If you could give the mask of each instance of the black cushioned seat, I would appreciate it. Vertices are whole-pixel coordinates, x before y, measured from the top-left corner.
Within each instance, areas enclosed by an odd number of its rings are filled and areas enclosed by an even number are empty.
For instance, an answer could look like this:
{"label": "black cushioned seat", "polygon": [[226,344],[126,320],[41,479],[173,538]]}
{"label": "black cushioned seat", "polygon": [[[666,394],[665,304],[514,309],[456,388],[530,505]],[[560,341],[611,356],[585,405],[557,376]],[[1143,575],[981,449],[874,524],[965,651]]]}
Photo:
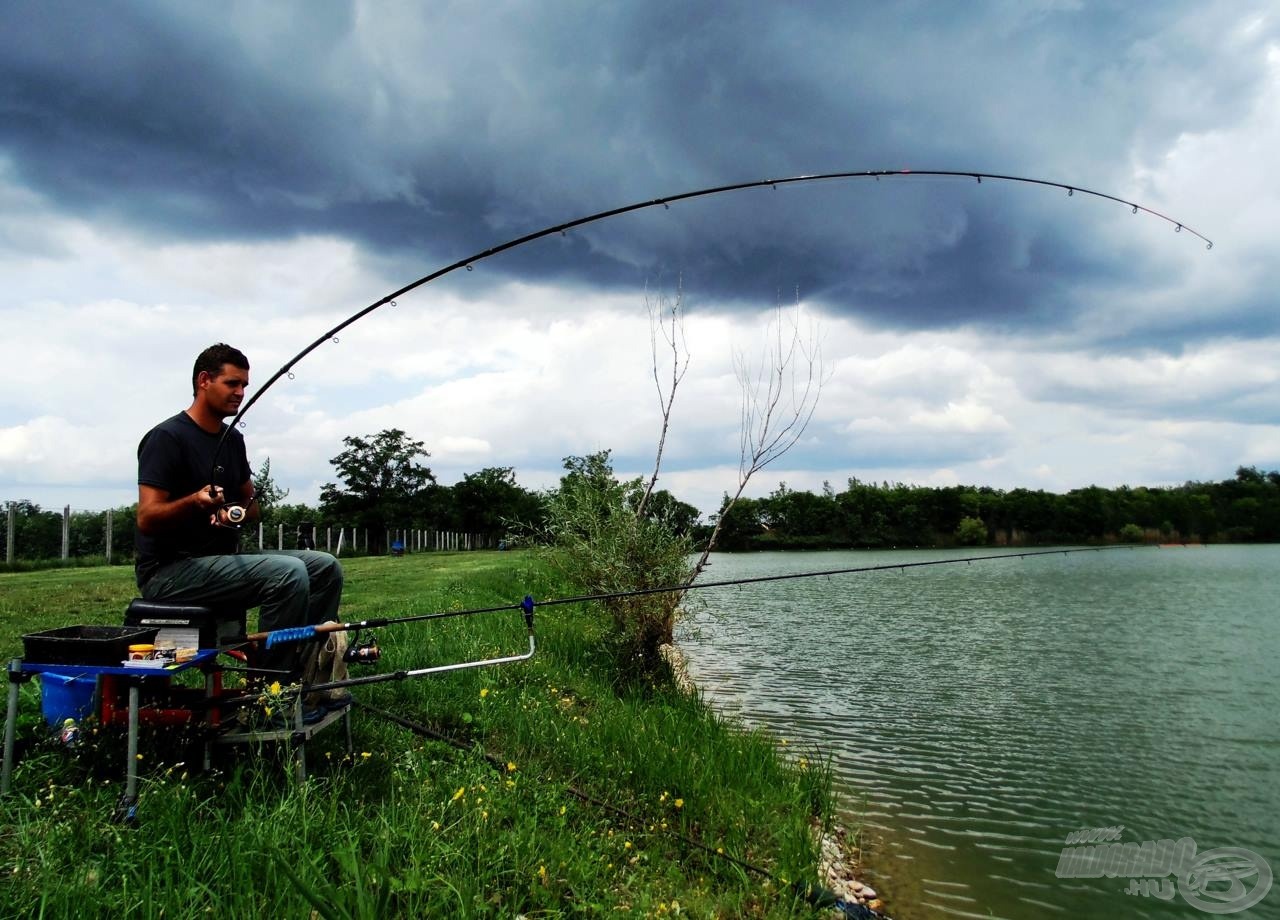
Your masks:
{"label": "black cushioned seat", "polygon": [[218,607],[180,602],[156,601],[134,598],[126,609],[125,626],[152,626],[175,631],[198,630],[198,648],[211,648],[244,643],[246,634],[246,610],[237,606]]}

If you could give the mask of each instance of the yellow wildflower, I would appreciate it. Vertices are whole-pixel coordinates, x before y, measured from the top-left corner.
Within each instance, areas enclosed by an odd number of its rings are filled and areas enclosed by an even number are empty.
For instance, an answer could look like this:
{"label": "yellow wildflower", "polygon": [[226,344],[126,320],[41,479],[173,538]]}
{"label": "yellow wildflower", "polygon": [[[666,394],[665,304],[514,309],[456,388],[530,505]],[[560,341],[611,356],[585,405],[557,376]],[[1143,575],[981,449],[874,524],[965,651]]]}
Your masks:
{"label": "yellow wildflower", "polygon": [[450,801],[456,801],[462,797],[465,794],[466,788],[465,786],[459,788],[453,795]]}
{"label": "yellow wildflower", "polygon": [[481,688],[479,696],[482,699],[486,698],[489,694],[489,688]]}
{"label": "yellow wildflower", "polygon": [[511,761],[507,761],[506,768],[508,772],[515,772],[517,769],[517,764]]}
{"label": "yellow wildflower", "polygon": [[683,808],[684,802],[683,798],[676,798],[674,802],[675,808],[679,809]]}
{"label": "yellow wildflower", "polygon": [[275,694],[279,694],[282,688],[279,681],[274,681],[268,688],[270,693]]}

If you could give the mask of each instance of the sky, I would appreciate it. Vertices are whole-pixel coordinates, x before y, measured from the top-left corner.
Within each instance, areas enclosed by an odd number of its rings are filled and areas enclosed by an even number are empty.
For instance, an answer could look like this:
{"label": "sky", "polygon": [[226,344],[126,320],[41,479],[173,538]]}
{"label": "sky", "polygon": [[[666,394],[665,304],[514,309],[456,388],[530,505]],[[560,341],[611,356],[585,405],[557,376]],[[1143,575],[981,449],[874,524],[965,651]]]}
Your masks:
{"label": "sky", "polygon": [[686,371],[673,404],[660,484],[708,514],[738,485],[745,367],[757,373],[770,342],[795,323],[821,384],[815,412],[794,448],[755,476],[746,495],[873,481],[1064,490],[1230,478],[1241,464],[1280,469],[1280,170],[1280,15],[1269,2],[1239,2],[711,3],[83,2],[0,2],[0,320],[7,359],[0,366],[0,498],[90,511],[136,501],[136,444],[149,427],[189,405],[192,360],[207,344],[227,340],[251,358],[251,395],[298,352],[351,315],[431,272],[526,234],[612,208],[714,186],[806,174],[871,170],[953,170],[1040,178],[1135,201],[1213,239],[1213,248],[1168,222],[1110,201],[1040,185],[917,176],[807,183],[728,193],[630,213],[511,249],[427,284],[364,317],[296,364],[242,419],[253,465],[270,464],[289,501],[315,502],[345,438],[397,427],[427,446],[427,464],[444,485],[485,467],[511,467],[526,488],[554,487],[566,458],[609,448],[620,475],[651,472],[662,421],[656,379],[668,380],[670,354],[659,337],[656,363],[649,312],[680,302]]}

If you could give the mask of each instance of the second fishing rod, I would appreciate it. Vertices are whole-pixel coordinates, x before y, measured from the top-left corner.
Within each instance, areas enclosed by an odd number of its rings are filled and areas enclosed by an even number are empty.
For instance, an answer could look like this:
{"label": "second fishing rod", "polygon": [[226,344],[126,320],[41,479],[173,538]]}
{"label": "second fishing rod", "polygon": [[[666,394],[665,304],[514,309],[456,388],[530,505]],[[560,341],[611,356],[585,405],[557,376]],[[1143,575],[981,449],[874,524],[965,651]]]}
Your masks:
{"label": "second fishing rod", "polygon": [[373,630],[395,625],[517,611],[524,615],[529,647],[522,653],[460,663],[413,669],[405,669],[310,685],[302,689],[309,692],[401,680],[458,670],[512,663],[532,658],[536,651],[535,612],[537,608],[589,603],[663,594],[682,595],[688,591],[802,579],[864,574],[1045,556],[1100,552],[1121,549],[1135,549],[1132,544],[1032,550],[905,562],[888,562],[879,564],[719,580],[699,581],[683,584],[584,594],[538,601],[528,594],[518,603],[451,611],[442,611],[393,617],[372,618],[348,622],[334,622],[249,634],[246,640],[272,648],[286,643],[310,641],[331,633]]}

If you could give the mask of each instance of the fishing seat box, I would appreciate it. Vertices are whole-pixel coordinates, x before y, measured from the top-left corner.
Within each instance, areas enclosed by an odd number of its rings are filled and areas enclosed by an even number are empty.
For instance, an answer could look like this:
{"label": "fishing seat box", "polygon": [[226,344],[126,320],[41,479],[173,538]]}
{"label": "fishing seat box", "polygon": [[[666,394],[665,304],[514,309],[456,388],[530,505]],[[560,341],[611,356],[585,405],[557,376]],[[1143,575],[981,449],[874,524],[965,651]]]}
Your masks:
{"label": "fishing seat box", "polygon": [[159,629],[154,640],[156,645],[208,649],[240,644],[246,641],[246,611],[239,607],[221,607],[146,600],[135,597],[126,610],[125,625]]}

